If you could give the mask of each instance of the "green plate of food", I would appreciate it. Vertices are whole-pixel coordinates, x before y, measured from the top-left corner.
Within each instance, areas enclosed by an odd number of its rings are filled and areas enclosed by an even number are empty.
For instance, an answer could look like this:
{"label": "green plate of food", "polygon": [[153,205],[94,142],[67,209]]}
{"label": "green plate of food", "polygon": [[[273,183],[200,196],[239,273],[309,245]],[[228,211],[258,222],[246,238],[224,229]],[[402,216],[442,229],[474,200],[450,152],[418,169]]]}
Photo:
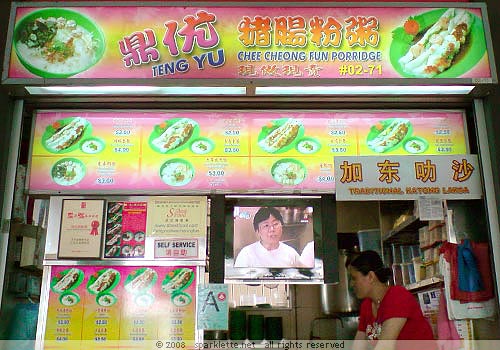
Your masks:
{"label": "green plate of food", "polygon": [[66,153],[79,149],[82,140],[88,138],[91,134],[92,130],[92,126],[90,122],[84,118],[76,116],[61,119],[47,126],[42,136],[41,142],[44,148],[51,153],[60,154]]}
{"label": "green plate of food", "polygon": [[280,118],[270,122],[262,128],[258,136],[258,144],[261,149],[269,153],[283,153],[295,147],[296,141],[300,139],[304,134],[304,128],[300,120],[292,118]]}
{"label": "green plate of food", "polygon": [[[419,78],[457,78],[472,69],[479,62],[486,52],[486,43],[483,24],[480,18],[466,9],[456,8],[443,8],[429,11],[408,18],[402,26],[395,29],[392,34],[393,37],[389,53],[392,66],[402,77]],[[448,23],[454,24],[449,27]]]}
{"label": "green plate of food", "polygon": [[173,294],[181,292],[190,286],[194,279],[195,275],[193,270],[189,268],[178,268],[169,272],[166,276],[162,282],[162,291],[168,294]]}
{"label": "green plate of food", "polygon": [[424,152],[428,149],[429,145],[429,144],[426,139],[420,137],[414,136],[407,139],[404,144],[403,147],[408,153],[415,154],[419,154]]}
{"label": "green plate of food", "polygon": [[171,295],[171,300],[174,305],[178,307],[184,307],[188,305],[192,302],[192,297],[188,294],[184,292],[179,292]]}
{"label": "green plate of food", "polygon": [[54,163],[51,169],[51,176],[54,182],[59,185],[64,186],[70,186],[74,185],[78,183],[85,177],[86,171],[85,165],[78,159],[74,158],[63,158]]}
{"label": "green plate of food", "polygon": [[321,147],[321,143],[317,140],[315,138],[309,137],[304,137],[298,141],[296,145],[296,148],[299,153],[306,154],[313,154],[319,151]]}
{"label": "green plate of food", "polygon": [[155,125],[149,137],[149,144],[151,148],[157,152],[164,154],[169,154],[176,153],[190,146],[190,140],[198,138],[199,132],[199,126],[197,122],[189,118],[173,118],[160,123],[162,124]]}
{"label": "green plate of food", "polygon": [[130,273],[124,283],[125,289],[129,292],[134,294],[143,293],[152,288],[156,282],[158,277],[157,273],[154,269],[147,267],[143,267],[145,268],[140,268]]}
{"label": "green plate of food", "polygon": [[84,274],[83,271],[77,268],[70,268],[60,272],[54,276],[51,280],[50,286],[52,291],[59,294],[68,292],[73,290],[77,288],[82,282],[84,278]]}
{"label": "green plate of food", "polygon": [[103,57],[106,47],[104,34],[99,26],[90,18],[76,11],[63,8],[45,8],[31,12],[17,22],[13,35],[13,46],[19,60],[26,69],[32,73],[43,78],[66,78],[85,71],[92,67]]}
{"label": "green plate of food", "polygon": [[209,153],[215,148],[215,144],[214,143],[211,139],[205,138],[198,138],[191,143],[190,148],[193,153],[198,154],[205,154]]}
{"label": "green plate of food", "polygon": [[73,306],[79,303],[80,301],[80,296],[77,294],[73,292],[65,292],[59,296],[59,301],[62,305],[67,306]]}
{"label": "green plate of food", "polygon": [[271,173],[273,180],[280,184],[292,186],[297,185],[304,181],[307,175],[307,171],[305,165],[298,160],[291,158],[285,158],[277,161],[272,165],[271,169]]}
{"label": "green plate of food", "polygon": [[96,297],[96,303],[101,306],[106,307],[108,307],[114,305],[118,300],[117,296],[112,293],[104,292],[100,293],[98,293]]}
{"label": "green plate of food", "polygon": [[109,292],[115,288],[118,284],[120,280],[120,272],[112,268],[105,268],[96,272],[90,276],[87,285],[87,290],[92,294],[96,295],[102,293]]}
{"label": "green plate of food", "polygon": [[165,161],[160,168],[159,175],[163,182],[168,185],[177,187],[186,185],[194,178],[195,172],[194,168],[190,162],[184,159],[179,158],[175,158]]}
{"label": "green plate of food", "polygon": [[389,152],[399,147],[406,142],[407,138],[410,137],[413,131],[413,127],[409,120],[402,118],[389,118],[379,122],[371,127],[367,136],[366,141],[367,146],[374,152],[381,153]]}
{"label": "green plate of food", "polygon": [[89,138],[85,139],[80,143],[80,148],[83,153],[90,154],[97,154],[103,151],[105,147],[105,143],[102,139],[94,137]]}

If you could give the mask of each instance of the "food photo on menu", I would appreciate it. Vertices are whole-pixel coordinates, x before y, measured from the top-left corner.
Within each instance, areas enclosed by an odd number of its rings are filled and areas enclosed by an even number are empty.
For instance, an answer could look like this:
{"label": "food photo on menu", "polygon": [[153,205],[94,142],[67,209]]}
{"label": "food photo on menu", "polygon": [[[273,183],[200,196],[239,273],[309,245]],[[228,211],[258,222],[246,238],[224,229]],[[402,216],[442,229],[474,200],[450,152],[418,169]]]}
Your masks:
{"label": "food photo on menu", "polygon": [[393,39],[390,50],[390,57],[392,65],[404,77],[430,78],[436,77],[447,78],[458,77],[473,68],[486,52],[486,48],[482,22],[477,16],[465,9],[454,8],[432,10],[407,18],[401,27],[396,28],[393,32]]}
{"label": "food photo on menu", "polygon": [[45,8],[33,12],[27,15],[18,22],[14,30],[14,48],[17,57],[23,66],[32,73],[43,78],[66,78],[85,71],[95,65],[103,57],[105,49],[105,38],[101,29],[92,19],[81,13],[69,9],[59,8]]}
{"label": "food photo on menu", "polygon": [[373,152],[380,153],[384,153],[393,151],[402,147],[407,153],[414,154],[424,153],[428,148],[429,144],[425,138],[419,136],[413,135],[413,125],[408,119],[400,118],[389,118],[380,121],[371,127],[366,138],[366,144]]}
{"label": "food photo on menu", "polygon": [[192,296],[188,293],[184,291],[190,286],[193,281],[195,276],[194,271],[190,268],[177,268],[167,274],[163,280],[161,288],[163,292],[170,296],[171,303],[178,307],[184,307],[188,305],[192,302]]}

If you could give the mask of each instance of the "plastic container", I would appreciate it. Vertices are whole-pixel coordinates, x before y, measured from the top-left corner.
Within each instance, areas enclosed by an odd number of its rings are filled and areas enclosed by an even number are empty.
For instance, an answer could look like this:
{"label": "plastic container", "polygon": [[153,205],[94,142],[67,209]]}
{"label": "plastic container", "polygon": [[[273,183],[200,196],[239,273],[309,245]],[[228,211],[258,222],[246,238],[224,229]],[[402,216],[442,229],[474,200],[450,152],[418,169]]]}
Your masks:
{"label": "plastic container", "polygon": [[420,258],[421,254],[421,251],[419,245],[412,245],[411,248],[411,254],[412,260],[416,258]]}
{"label": "plastic container", "polygon": [[401,254],[401,250],[398,245],[392,244],[391,243],[392,256],[392,260],[394,264],[400,264],[402,261]]}
{"label": "plastic container", "polygon": [[265,320],[264,315],[249,315],[248,318],[248,322],[247,335],[249,340],[263,340],[265,337]]}
{"label": "plastic container", "polygon": [[[414,258],[412,259],[413,267],[415,275],[415,282],[418,282],[425,278],[425,269],[424,269],[422,274],[422,261],[420,257],[416,258]],[[424,278],[422,278],[422,275],[424,275]]]}
{"label": "plastic container", "polygon": [[413,263],[407,264],[408,267],[409,281],[410,284],[415,283],[416,283],[416,273],[415,268]]}
{"label": "plastic container", "polygon": [[232,340],[245,340],[246,338],[247,323],[246,322],[246,312],[239,310],[231,310],[229,314],[229,338]]}
{"label": "plastic container", "polygon": [[357,232],[360,249],[361,251],[372,250],[377,251],[382,257],[381,240],[381,234],[379,229],[370,229],[368,230],[361,230]]}
{"label": "plastic container", "polygon": [[411,246],[407,245],[402,245],[401,247],[400,245],[402,263],[410,263],[412,258],[412,251]]}
{"label": "plastic container", "polygon": [[430,239],[429,234],[429,228],[428,226],[424,226],[419,229],[419,246],[421,247],[425,247],[430,244],[429,243]]}
{"label": "plastic container", "polygon": [[283,326],[282,317],[266,317],[265,320],[265,338],[268,340],[279,340],[283,339]]}
{"label": "plastic container", "polygon": [[402,281],[403,285],[406,285],[410,283],[409,268],[410,265],[413,265],[408,263],[403,263],[402,265],[401,263],[402,275]]}
{"label": "plastic container", "polygon": [[392,267],[393,275],[393,279],[394,285],[403,285],[403,281],[402,270],[401,264],[393,264]]}

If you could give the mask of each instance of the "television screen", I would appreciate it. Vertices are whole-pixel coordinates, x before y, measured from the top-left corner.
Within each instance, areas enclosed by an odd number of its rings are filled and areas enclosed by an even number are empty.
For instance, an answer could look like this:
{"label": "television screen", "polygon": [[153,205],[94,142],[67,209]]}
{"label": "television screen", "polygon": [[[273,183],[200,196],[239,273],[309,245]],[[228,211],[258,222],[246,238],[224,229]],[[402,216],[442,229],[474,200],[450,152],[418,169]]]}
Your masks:
{"label": "television screen", "polygon": [[225,279],[304,280],[321,280],[323,276],[323,266],[319,246],[321,242],[321,226],[319,204],[310,198],[299,197],[294,200],[288,198],[281,201],[275,198],[271,200],[258,199],[232,202],[227,208],[226,219],[226,238]]}

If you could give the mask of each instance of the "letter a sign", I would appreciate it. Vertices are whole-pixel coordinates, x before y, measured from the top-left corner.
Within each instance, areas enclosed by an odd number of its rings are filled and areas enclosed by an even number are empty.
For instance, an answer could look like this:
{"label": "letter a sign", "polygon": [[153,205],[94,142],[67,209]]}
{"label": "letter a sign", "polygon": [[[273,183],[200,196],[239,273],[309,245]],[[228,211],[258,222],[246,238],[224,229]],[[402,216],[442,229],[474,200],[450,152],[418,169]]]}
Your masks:
{"label": "letter a sign", "polygon": [[207,285],[200,285],[198,289],[198,295],[197,299],[198,303],[197,328],[207,330],[228,330],[228,286],[224,284],[209,284]]}

